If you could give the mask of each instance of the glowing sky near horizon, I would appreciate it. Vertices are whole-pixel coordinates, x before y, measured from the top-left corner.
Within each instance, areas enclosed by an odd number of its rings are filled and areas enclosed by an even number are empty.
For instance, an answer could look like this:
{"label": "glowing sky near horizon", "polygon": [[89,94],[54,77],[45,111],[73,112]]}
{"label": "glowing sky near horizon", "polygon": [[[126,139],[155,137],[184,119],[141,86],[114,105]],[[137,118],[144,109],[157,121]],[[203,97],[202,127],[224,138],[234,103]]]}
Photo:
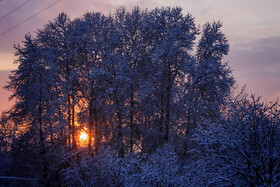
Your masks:
{"label": "glowing sky near horizon", "polygon": [[[264,99],[273,100],[280,96],[280,13],[279,9],[280,5],[280,0],[237,0],[233,1],[223,0],[142,0],[62,0],[54,6],[6,34],[0,37],[0,86],[3,86],[5,81],[7,81],[7,70],[16,69],[16,65],[13,65],[14,54],[13,45],[22,41],[26,33],[33,33],[44,26],[50,20],[52,20],[62,11],[66,13],[72,18],[79,17],[87,11],[101,12],[107,14],[115,11],[116,8],[123,6],[129,10],[135,6],[151,9],[164,6],[178,6],[182,7],[184,13],[191,13],[195,18],[196,23],[201,25],[208,21],[219,20],[223,23],[223,31],[229,40],[231,46],[229,55],[225,59],[233,69],[237,84],[241,86],[247,83],[247,92],[262,95]],[[48,6],[57,0],[31,0],[21,8],[0,21],[0,34]],[[26,1],[27,0],[0,0],[0,18],[4,15]],[[7,109],[10,105],[7,101],[9,93],[0,89],[0,112]]]}

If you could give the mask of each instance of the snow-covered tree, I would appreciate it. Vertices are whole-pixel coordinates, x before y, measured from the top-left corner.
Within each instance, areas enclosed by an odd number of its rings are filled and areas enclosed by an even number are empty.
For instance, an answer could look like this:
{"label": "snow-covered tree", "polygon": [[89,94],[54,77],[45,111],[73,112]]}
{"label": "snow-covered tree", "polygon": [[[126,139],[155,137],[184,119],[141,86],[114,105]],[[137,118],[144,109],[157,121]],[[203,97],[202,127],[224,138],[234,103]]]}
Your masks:
{"label": "snow-covered tree", "polygon": [[187,84],[187,93],[185,97],[186,122],[187,120],[186,129],[185,149],[191,149],[196,146],[195,142],[191,141],[190,137],[197,125],[207,120],[213,121],[218,120],[223,107],[226,103],[230,95],[233,86],[235,82],[230,68],[227,63],[222,62],[223,57],[229,53],[229,46],[228,41],[221,30],[222,24],[214,21],[213,23],[206,23],[203,28],[199,42],[197,47],[197,51],[195,57],[196,61],[190,68]]}
{"label": "snow-covered tree", "polygon": [[64,123],[66,123],[65,129],[67,129],[68,143],[71,147],[76,148],[75,131],[76,111],[75,109],[78,102],[79,80],[78,81],[79,69],[79,61],[75,61],[76,47],[75,49],[74,40],[73,25],[66,13],[62,13],[53,21],[46,25],[44,29],[39,31],[38,38],[43,46],[49,53],[50,57],[45,60],[50,61],[49,69],[55,73],[55,80],[54,84],[57,92],[56,104],[60,114],[59,115],[63,115]]}
{"label": "snow-covered tree", "polygon": [[280,130],[279,132],[280,118],[279,103],[265,104],[261,102],[259,97],[252,96],[251,99],[244,97],[236,99],[230,105],[225,116],[216,122],[203,123],[199,125],[195,137],[204,147],[206,153],[204,162],[199,161],[205,172],[208,172],[209,182],[215,184],[243,185],[278,186],[280,183],[279,156],[280,158]]}
{"label": "snow-covered tree", "polygon": [[[144,39],[148,41],[150,60],[151,58],[150,67],[150,87],[151,93],[147,94],[149,101],[145,104],[151,109],[147,109],[147,111],[151,110],[151,115],[149,115],[148,131],[146,133],[144,148],[148,151],[150,148],[154,149],[159,145],[170,141],[170,134],[178,123],[180,123],[180,115],[184,113],[183,104],[180,100],[181,92],[183,90],[181,86],[188,71],[188,67],[192,62],[190,53],[194,46],[194,41],[196,37],[197,31],[195,26],[193,17],[189,14],[184,16],[181,8],[163,8],[161,9],[156,9],[150,12],[146,24],[146,35],[144,35]],[[153,147],[149,145],[145,148],[146,140],[157,144]],[[154,141],[155,132],[158,138]],[[154,132],[151,135],[150,132]]]}
{"label": "snow-covered tree", "polygon": [[48,102],[52,99],[51,94],[52,72],[47,67],[47,63],[43,57],[42,51],[39,44],[36,40],[32,39],[30,35],[26,35],[23,47],[17,46],[15,47],[17,51],[16,54],[18,58],[17,62],[19,66],[17,70],[14,71],[10,77],[11,80],[6,88],[13,92],[12,98],[16,99],[16,103],[10,113],[9,116],[14,122],[23,129],[17,141],[23,141],[18,144],[26,146],[29,144],[34,144],[35,148],[31,149],[35,157],[34,162],[42,166],[41,174],[44,176],[47,175],[47,161],[46,154],[48,145],[47,140],[52,135],[48,133],[50,121],[50,114]]}
{"label": "snow-covered tree", "polygon": [[232,75],[231,70],[227,63],[222,62],[223,57],[228,54],[229,50],[229,46],[228,41],[224,35],[221,30],[222,25],[221,22],[215,22],[211,23],[206,23],[203,28],[201,38],[198,45],[197,52],[196,56],[197,64],[193,72],[192,83],[191,89],[190,93],[195,92],[191,95],[192,97],[194,110],[196,116],[201,118],[197,121],[201,121],[209,119],[214,120],[219,117],[222,104],[225,104],[225,101],[229,95],[232,87],[235,81]]}

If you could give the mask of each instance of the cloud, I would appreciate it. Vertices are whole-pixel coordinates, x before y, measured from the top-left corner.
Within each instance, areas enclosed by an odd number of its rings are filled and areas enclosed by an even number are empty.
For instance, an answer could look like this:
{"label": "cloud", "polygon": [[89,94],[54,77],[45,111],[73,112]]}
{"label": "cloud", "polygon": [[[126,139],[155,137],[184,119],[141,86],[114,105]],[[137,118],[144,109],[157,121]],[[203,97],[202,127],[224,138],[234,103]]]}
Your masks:
{"label": "cloud", "polygon": [[247,84],[248,91],[261,95],[265,98],[270,100],[275,99],[280,96],[279,94],[280,86],[279,82],[280,78],[280,36],[278,37],[274,37],[262,38],[248,43],[238,44],[232,46],[230,54],[227,58],[230,62],[230,64],[234,71],[234,75],[240,84]]}

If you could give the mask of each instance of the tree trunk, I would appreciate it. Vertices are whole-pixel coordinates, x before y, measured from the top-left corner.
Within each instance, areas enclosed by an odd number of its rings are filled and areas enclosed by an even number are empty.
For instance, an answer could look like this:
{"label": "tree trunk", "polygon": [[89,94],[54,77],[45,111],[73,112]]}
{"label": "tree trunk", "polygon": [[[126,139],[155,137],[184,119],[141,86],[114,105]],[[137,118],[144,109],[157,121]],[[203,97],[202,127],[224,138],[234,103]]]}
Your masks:
{"label": "tree trunk", "polygon": [[169,65],[168,70],[167,82],[166,99],[166,116],[165,121],[164,142],[167,143],[168,143],[169,139],[169,135],[170,121],[170,106],[171,96],[172,98],[171,93],[172,84],[171,79],[171,69]]}
{"label": "tree trunk", "polygon": [[94,116],[95,132],[95,150],[97,153],[101,145],[101,137],[102,139],[101,131],[98,119],[98,113],[96,105],[95,104],[94,111]]}
{"label": "tree trunk", "polygon": [[122,121],[122,113],[119,108],[121,108],[118,101],[116,101],[116,105],[118,109],[117,110],[117,120],[118,118],[117,127],[117,136],[118,150],[119,148],[118,153],[119,157],[123,158],[124,156],[124,151],[123,136]]}
{"label": "tree trunk", "polygon": [[76,134],[75,131],[75,106],[73,103],[72,110],[72,137],[73,149],[77,149],[77,146],[75,134]]}
{"label": "tree trunk", "polygon": [[133,120],[134,116],[134,94],[133,85],[130,85],[131,89],[130,100],[130,108],[131,106],[130,113],[130,143],[129,141],[130,145],[130,153],[134,152],[133,151],[133,147],[134,141],[133,143],[134,139],[133,141],[134,137],[134,118]]}
{"label": "tree trunk", "polygon": [[92,150],[92,141],[93,135],[94,119],[94,114],[93,99],[94,95],[93,97],[94,93],[93,95],[93,89],[92,87],[90,95],[89,108],[89,125],[88,123],[89,127],[88,125],[89,130],[88,131],[89,136],[88,147],[90,153]]}

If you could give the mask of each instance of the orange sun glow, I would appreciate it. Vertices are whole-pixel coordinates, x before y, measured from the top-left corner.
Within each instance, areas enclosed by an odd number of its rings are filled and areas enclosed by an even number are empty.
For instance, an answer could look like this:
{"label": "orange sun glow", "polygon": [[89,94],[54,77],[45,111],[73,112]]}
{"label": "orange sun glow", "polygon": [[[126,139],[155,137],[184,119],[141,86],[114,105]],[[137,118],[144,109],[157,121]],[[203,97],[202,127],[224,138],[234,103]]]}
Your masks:
{"label": "orange sun glow", "polygon": [[86,141],[88,138],[88,134],[87,136],[86,131],[85,133],[84,131],[80,133],[80,140],[82,141]]}

